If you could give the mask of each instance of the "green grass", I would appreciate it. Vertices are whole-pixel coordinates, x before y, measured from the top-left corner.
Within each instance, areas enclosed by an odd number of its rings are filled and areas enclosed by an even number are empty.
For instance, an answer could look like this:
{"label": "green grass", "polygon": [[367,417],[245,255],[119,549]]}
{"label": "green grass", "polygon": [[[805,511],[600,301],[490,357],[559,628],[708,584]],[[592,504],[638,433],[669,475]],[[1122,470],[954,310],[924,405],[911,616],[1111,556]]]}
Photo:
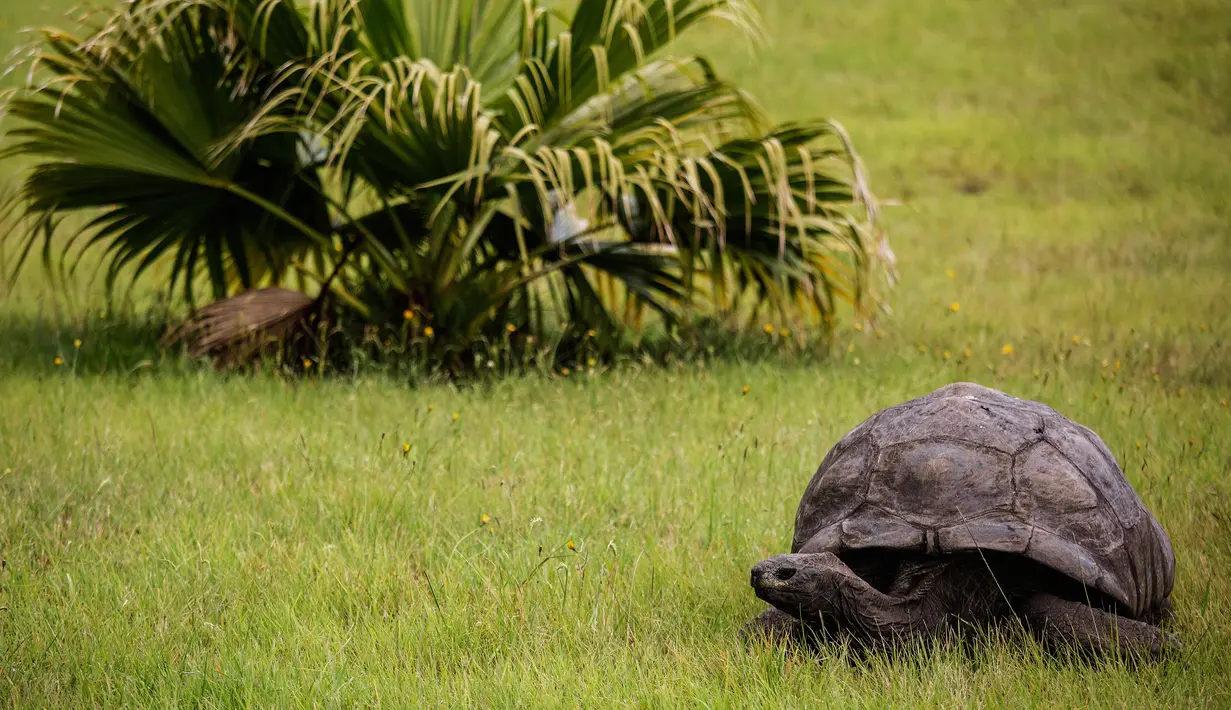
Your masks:
{"label": "green grass", "polygon": [[[242,705],[651,706],[1224,707],[1231,703],[1231,581],[1231,341],[1231,171],[1231,9],[1216,0],[1171,2],[812,2],[764,1],[771,45],[753,57],[719,31],[692,38],[781,118],[819,114],[838,118],[854,133],[881,196],[901,202],[884,210],[903,273],[892,320],[879,335],[845,326],[830,361],[726,360],[553,379],[529,376],[468,387],[407,387],[377,374],[298,381],[216,375],[160,354],[123,320],[98,317],[99,293],[82,286],[71,304],[55,299],[37,271],[28,272],[0,307],[0,703],[16,707]],[[956,380],[973,380],[1049,404],[1100,432],[1175,543],[1181,657],[1158,666],[1083,665],[1045,657],[1022,638],[861,664],[836,654],[817,659],[739,645],[736,629],[763,608],[747,585],[751,565],[788,547],[797,498],[829,446],[873,411]],[[44,6],[4,3],[0,32],[56,16]]]}

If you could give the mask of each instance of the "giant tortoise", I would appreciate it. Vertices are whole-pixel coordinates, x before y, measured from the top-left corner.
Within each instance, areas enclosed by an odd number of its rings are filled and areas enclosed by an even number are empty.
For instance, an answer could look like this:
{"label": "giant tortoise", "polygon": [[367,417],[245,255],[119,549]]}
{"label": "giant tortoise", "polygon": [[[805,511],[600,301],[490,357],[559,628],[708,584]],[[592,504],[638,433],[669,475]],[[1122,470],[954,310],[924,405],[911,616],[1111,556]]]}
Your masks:
{"label": "giant tortoise", "polygon": [[750,580],[757,596],[773,606],[748,627],[774,636],[845,637],[863,646],[882,647],[957,631],[986,629],[1000,621],[1017,618],[1046,643],[1074,646],[1096,654],[1121,651],[1153,657],[1180,644],[1159,625],[1170,617],[1175,558],[1167,534],[1142,503],[1100,437],[1049,407],[971,383],[956,383],[874,415],[843,437],[829,452],[806,489],[797,512],[791,553],[774,556],[753,567]]}

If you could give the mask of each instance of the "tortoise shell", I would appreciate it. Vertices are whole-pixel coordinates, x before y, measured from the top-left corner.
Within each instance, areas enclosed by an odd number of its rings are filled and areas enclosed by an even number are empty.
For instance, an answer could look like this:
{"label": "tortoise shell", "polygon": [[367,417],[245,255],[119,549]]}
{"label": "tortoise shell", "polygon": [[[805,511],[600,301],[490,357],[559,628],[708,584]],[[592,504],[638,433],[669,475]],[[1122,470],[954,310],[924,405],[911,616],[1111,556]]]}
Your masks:
{"label": "tortoise shell", "polygon": [[1174,579],[1174,556],[1168,536],[1141,501],[1099,436],[1042,403],[1019,399],[977,384],[957,383],[877,413],[843,437],[827,455],[805,491],[796,518],[792,552],[834,552],[876,548],[946,554],[979,549],[1019,554],[1110,596],[1136,617],[1155,607],[1171,593]]}

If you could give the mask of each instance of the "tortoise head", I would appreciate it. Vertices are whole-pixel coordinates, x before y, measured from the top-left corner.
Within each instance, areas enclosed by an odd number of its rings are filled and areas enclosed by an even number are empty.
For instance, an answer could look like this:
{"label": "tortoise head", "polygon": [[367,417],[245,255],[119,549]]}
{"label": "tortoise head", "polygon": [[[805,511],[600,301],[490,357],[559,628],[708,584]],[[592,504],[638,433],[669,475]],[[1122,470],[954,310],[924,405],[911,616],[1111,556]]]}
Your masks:
{"label": "tortoise head", "polygon": [[844,582],[855,575],[837,556],[827,553],[812,553],[781,554],[758,563],[751,571],[751,584],[759,598],[788,614],[809,616],[838,613]]}

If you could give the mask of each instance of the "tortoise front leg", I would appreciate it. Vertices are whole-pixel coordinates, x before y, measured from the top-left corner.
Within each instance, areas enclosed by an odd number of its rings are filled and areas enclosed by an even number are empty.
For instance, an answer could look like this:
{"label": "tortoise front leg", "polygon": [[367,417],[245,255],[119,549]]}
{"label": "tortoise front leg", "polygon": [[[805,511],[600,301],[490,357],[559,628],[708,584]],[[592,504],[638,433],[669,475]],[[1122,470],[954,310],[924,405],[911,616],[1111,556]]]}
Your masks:
{"label": "tortoise front leg", "polygon": [[1144,656],[1154,660],[1160,659],[1164,653],[1181,650],[1183,646],[1176,637],[1151,624],[1125,618],[1081,603],[1069,601],[1040,592],[1026,600],[1022,612],[1029,627],[1048,645],[1070,645],[1100,655],[1119,652],[1129,656]]}

